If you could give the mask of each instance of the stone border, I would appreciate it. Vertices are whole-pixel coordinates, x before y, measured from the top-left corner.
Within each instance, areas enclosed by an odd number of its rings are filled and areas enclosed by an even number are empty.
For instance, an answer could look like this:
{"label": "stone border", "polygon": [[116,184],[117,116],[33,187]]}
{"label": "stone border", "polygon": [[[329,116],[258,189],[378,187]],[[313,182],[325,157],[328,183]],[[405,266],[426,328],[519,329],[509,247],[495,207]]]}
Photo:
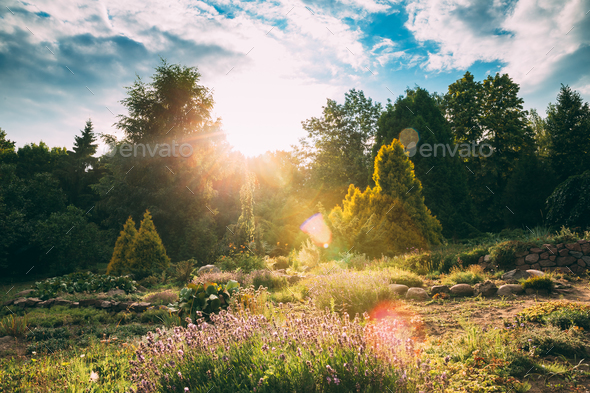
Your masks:
{"label": "stone border", "polygon": [[23,297],[3,302],[3,306],[7,306],[11,305],[18,306],[22,308],[49,308],[53,306],[67,306],[71,308],[90,307],[94,307],[98,309],[103,309],[109,311],[130,311],[139,313],[148,310],[152,305],[146,302],[138,302],[128,301],[124,302],[110,301],[98,299],[85,299],[75,302],[63,299],[59,297],[50,299],[43,301],[41,299],[32,297],[27,298]]}

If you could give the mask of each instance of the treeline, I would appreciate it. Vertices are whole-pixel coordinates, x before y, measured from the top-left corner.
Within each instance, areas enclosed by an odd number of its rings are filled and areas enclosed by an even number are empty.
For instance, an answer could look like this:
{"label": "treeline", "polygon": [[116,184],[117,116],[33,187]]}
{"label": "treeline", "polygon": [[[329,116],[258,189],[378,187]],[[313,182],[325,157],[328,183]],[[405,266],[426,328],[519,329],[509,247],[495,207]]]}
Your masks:
{"label": "treeline", "polygon": [[[50,148],[42,142],[16,149],[4,131],[0,131],[0,269],[2,276],[23,276],[35,265],[31,274],[60,273],[109,263],[117,237],[129,217],[138,221],[148,209],[169,257],[174,262],[194,258],[201,264],[212,263],[241,244],[257,255],[286,255],[308,238],[298,227],[310,216],[321,211],[335,238],[326,253],[340,253],[351,249],[373,255],[400,253],[411,247],[424,248],[447,239],[464,239],[508,228],[531,228],[539,224],[588,227],[590,218],[586,200],[590,186],[590,144],[590,109],[578,93],[563,85],[555,103],[548,106],[546,119],[523,109],[518,86],[506,75],[490,76],[480,83],[468,72],[441,95],[416,87],[383,107],[355,89],[349,91],[341,104],[329,98],[321,116],[302,122],[307,135],[292,151],[275,151],[250,159],[233,150],[220,130],[220,120],[211,118],[214,101],[210,90],[199,84],[200,75],[196,68],[161,63],[149,83],[137,79],[122,102],[128,112],[115,124],[125,135],[123,140],[95,132],[91,120],[74,140],[74,149]],[[109,143],[110,151],[96,158],[98,137]],[[428,154],[429,148],[442,145],[446,154]],[[487,154],[473,154],[485,146]]]}

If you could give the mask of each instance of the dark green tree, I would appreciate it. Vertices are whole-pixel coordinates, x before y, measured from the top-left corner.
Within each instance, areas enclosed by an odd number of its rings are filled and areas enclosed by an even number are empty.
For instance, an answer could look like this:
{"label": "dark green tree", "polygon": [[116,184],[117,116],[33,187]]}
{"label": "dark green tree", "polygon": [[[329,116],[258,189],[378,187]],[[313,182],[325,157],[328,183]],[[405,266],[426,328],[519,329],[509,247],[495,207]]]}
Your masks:
{"label": "dark green tree", "polygon": [[547,200],[548,215],[547,216],[549,223],[557,227],[562,226],[573,228],[579,228],[583,230],[590,230],[590,169],[581,174],[572,176],[556,187],[553,192]]}
{"label": "dark green tree", "polygon": [[566,86],[562,85],[555,104],[550,104],[547,110],[546,126],[549,137],[549,154],[552,165],[560,181],[564,181],[570,176],[580,174],[590,167],[590,108],[588,103],[584,103],[579,93]]}
{"label": "dark green tree", "polygon": [[466,178],[468,170],[461,162],[461,157],[467,158],[472,150],[472,144],[454,144],[452,130],[432,97],[426,90],[419,88],[407,90],[407,97],[399,97],[393,105],[389,103],[379,121],[375,144],[373,148],[376,155],[381,146],[391,143],[394,138],[408,144],[411,138],[406,141],[400,136],[403,130],[412,134],[417,144],[413,150],[406,149],[414,166],[415,173],[422,185],[425,204],[439,220],[443,228],[443,234],[447,237],[466,238],[476,225],[474,208],[469,195]]}

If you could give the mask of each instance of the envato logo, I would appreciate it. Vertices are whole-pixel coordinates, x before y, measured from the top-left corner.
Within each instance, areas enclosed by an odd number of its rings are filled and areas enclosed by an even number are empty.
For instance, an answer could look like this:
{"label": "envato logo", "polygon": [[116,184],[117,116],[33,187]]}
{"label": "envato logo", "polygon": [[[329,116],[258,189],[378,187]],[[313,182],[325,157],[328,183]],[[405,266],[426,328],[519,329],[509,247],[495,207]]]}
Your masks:
{"label": "envato logo", "polygon": [[458,152],[460,157],[488,157],[492,155],[493,151],[493,147],[488,143],[478,144],[474,141],[470,144],[468,143],[456,144],[452,149],[450,144],[435,144],[423,143],[418,150],[417,145],[420,139],[419,132],[411,128],[406,128],[399,133],[399,140],[404,147],[404,152],[408,157],[412,157],[419,151],[420,156],[424,157],[439,156],[446,157],[446,153],[448,152],[450,157],[454,157]]}
{"label": "envato logo", "polygon": [[193,153],[193,148],[191,144],[188,143],[178,144],[174,139],[171,145],[167,143],[155,144],[142,144],[144,143],[131,144],[126,142],[119,145],[112,143],[107,144],[104,149],[104,154],[110,157],[114,157],[118,153],[123,157],[144,157],[148,156],[152,158],[157,155],[163,158],[170,157],[178,157],[189,158]]}

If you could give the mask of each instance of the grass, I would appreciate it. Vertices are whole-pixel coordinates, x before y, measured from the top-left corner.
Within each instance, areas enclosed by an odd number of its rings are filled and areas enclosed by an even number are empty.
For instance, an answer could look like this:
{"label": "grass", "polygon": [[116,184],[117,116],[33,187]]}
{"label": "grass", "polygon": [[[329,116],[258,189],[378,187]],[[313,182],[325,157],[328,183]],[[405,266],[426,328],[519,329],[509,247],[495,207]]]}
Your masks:
{"label": "grass", "polygon": [[534,276],[524,280],[521,283],[524,289],[543,290],[549,292],[553,289],[554,284],[550,275],[547,274],[543,276]]}
{"label": "grass", "polygon": [[458,267],[453,268],[450,273],[443,278],[442,282],[446,285],[452,286],[458,284],[466,284],[473,285],[477,283],[483,282],[485,278],[482,267],[478,265],[473,265],[464,270]]}
{"label": "grass", "polygon": [[5,317],[0,320],[0,336],[7,336],[20,337],[24,336],[27,330],[28,321],[26,316],[18,316],[10,315]]}

